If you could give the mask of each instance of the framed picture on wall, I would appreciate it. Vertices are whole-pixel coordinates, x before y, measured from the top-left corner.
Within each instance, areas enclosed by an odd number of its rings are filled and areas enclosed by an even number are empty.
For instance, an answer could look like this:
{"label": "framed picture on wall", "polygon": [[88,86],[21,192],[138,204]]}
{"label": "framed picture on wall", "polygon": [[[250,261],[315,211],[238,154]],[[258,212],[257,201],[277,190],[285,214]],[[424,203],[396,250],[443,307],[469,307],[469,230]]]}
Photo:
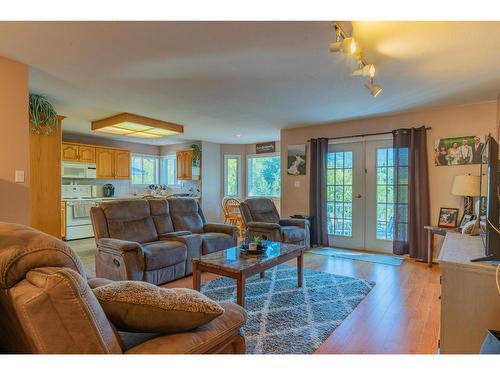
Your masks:
{"label": "framed picture on wall", "polygon": [[299,145],[288,145],[287,152],[287,175],[306,175],[306,144],[301,144]]}
{"label": "framed picture on wall", "polygon": [[448,228],[456,228],[458,225],[458,217],[459,209],[457,208],[440,208],[439,218],[438,221],[438,225],[439,227]]}
{"label": "framed picture on wall", "polygon": [[467,223],[475,219],[475,215],[463,213],[462,217],[458,226],[461,228],[462,227]]}
{"label": "framed picture on wall", "polygon": [[485,136],[479,136],[467,136],[439,139],[435,141],[435,165],[438,166],[464,165],[469,164],[477,164],[486,163],[487,159],[487,155],[482,153],[485,143]]}

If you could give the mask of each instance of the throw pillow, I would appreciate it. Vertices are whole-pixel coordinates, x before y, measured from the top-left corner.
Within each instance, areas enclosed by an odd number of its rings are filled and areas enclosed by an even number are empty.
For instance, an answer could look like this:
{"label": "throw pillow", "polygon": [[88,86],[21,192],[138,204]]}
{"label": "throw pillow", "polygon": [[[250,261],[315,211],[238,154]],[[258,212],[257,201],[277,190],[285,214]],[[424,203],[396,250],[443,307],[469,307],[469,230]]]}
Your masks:
{"label": "throw pillow", "polygon": [[122,331],[135,332],[173,333],[187,331],[207,323],[223,313],[224,309],[216,302],[194,290],[181,288],[162,288],[145,282],[135,281],[118,281],[93,289],[93,290],[107,316],[117,329]]}

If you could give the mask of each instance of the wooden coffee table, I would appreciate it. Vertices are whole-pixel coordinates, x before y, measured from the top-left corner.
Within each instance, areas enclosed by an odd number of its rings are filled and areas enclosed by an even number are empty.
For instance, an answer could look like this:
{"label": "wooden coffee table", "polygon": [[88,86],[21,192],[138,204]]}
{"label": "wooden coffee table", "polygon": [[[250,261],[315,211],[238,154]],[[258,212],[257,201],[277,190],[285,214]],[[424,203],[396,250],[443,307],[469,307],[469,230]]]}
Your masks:
{"label": "wooden coffee table", "polygon": [[245,304],[245,289],[246,279],[251,276],[260,273],[261,278],[264,277],[264,271],[297,257],[297,265],[298,287],[302,287],[303,273],[303,255],[305,246],[266,241],[267,248],[264,254],[260,255],[245,255],[240,249],[234,247],[192,259],[193,269],[193,288],[199,291],[201,286],[201,272],[208,272],[219,275],[232,278],[237,281],[237,303],[243,307]]}

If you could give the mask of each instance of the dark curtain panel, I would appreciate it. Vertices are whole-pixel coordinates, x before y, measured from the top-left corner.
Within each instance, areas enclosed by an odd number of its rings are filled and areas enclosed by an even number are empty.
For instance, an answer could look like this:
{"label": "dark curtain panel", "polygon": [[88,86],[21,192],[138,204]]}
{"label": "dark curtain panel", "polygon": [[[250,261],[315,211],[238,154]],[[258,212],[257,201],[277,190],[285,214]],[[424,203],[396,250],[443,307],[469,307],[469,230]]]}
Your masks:
{"label": "dark curtain panel", "polygon": [[311,245],[323,245],[328,246],[327,219],[327,174],[326,170],[327,166],[328,138],[311,139],[310,181],[310,194],[309,198],[310,206],[310,214],[313,218],[314,224],[312,228]]}
{"label": "dark curtain panel", "polygon": [[398,255],[409,254],[411,258],[427,261],[427,236],[424,226],[430,224],[430,205],[427,149],[426,130],[424,126],[418,128],[400,129],[393,131],[393,140],[395,167],[394,172],[395,193],[394,218],[394,231],[393,252]]}

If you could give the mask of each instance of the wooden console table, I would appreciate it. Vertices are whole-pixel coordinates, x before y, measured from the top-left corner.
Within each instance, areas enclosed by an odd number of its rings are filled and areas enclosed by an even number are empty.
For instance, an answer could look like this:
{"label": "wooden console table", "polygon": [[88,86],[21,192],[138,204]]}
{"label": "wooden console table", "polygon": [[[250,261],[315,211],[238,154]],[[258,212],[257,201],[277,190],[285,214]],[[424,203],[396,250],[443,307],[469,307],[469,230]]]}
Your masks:
{"label": "wooden console table", "polygon": [[439,257],[439,264],[442,271],[441,282],[442,286],[441,295],[440,353],[447,354],[478,354],[488,329],[500,330],[500,296],[496,284],[496,266],[488,262],[470,262],[470,260],[484,255],[483,243],[479,236],[473,236],[456,233],[447,233]]}

